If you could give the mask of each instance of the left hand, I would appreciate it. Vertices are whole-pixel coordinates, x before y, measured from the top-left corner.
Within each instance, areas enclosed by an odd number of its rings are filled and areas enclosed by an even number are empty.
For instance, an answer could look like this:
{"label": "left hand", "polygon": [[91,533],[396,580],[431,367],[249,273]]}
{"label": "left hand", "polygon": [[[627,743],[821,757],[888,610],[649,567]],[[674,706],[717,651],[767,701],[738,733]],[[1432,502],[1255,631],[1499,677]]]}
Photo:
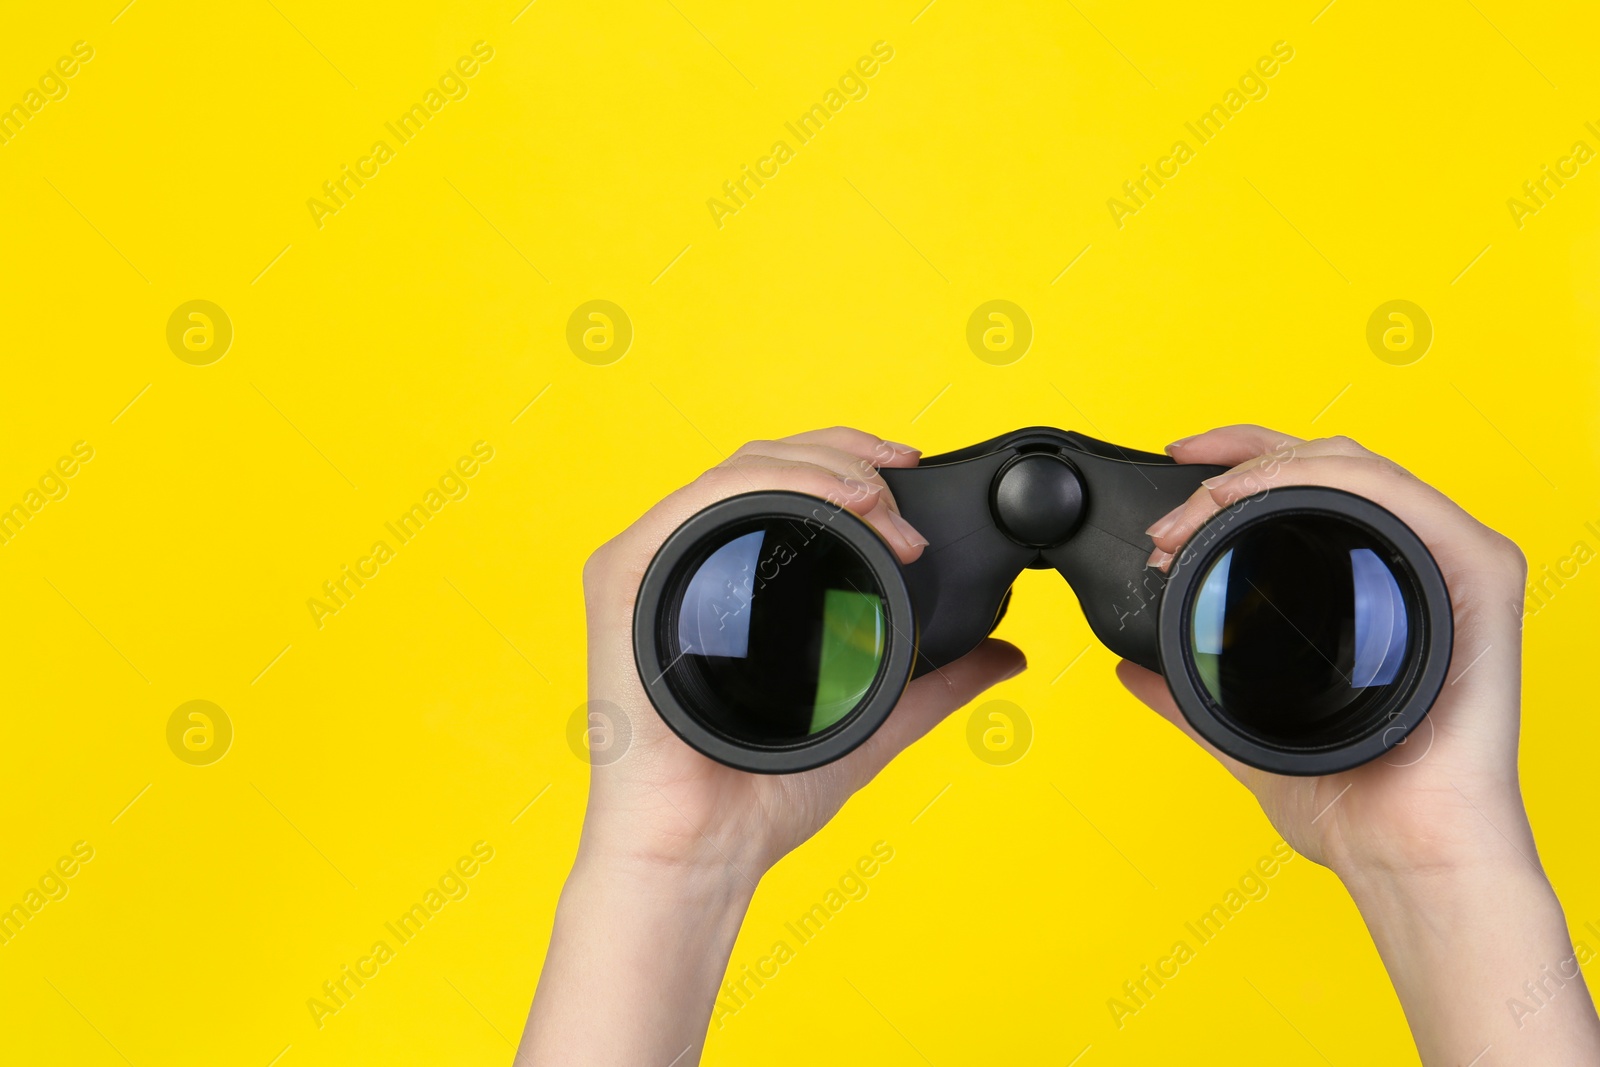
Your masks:
{"label": "left hand", "polygon": [[991,638],[965,657],[911,683],[887,721],[864,744],[840,760],[806,772],[787,775],[752,774],[717,763],[687,746],[658,717],[637,674],[632,645],[632,611],[643,573],[662,542],[682,521],[720,498],[754,490],[791,490],[831,499],[861,517],[883,537],[903,564],[918,558],[926,541],[902,518],[877,467],[914,467],[920,453],[857,430],[840,427],[748,444],[689,485],[673,493],[592,556],[583,571],[588,618],[590,698],[607,712],[622,716],[631,735],[627,751],[617,760],[593,767],[581,851],[647,866],[690,867],[743,879],[748,890],[780,858],[810,837],[900,752],[959,707],[1026,666],[1019,649]]}

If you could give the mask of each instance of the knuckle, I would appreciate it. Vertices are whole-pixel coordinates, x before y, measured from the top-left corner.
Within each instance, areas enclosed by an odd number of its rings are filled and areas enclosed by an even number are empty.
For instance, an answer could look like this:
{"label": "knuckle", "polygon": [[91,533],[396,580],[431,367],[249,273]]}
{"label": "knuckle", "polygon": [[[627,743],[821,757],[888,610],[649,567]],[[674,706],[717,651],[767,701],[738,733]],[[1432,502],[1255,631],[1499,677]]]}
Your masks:
{"label": "knuckle", "polygon": [[689,486],[685,486],[685,498],[699,501],[701,506],[706,506],[715,501],[746,492],[768,487],[771,472],[766,468],[729,462],[707,469]]}
{"label": "knuckle", "polygon": [[1345,454],[1358,455],[1368,451],[1358,442],[1347,435],[1335,435],[1325,439],[1328,444],[1334,446]]}
{"label": "knuckle", "polygon": [[839,496],[840,483],[837,478],[823,471],[810,467],[793,467],[772,470],[771,475],[771,488],[793,491],[825,499],[833,499]]}
{"label": "knuckle", "polygon": [[887,485],[874,469],[857,465],[848,468],[841,476],[841,480],[845,486],[853,491],[872,495],[876,495],[886,490]]}
{"label": "knuckle", "polygon": [[1525,585],[1529,568],[1525,552],[1513,539],[1491,528],[1485,527],[1490,543],[1490,550],[1497,564],[1508,578],[1514,579],[1519,587]]}
{"label": "knuckle", "polygon": [[1414,477],[1409,470],[1393,460],[1386,457],[1374,455],[1373,457],[1387,474],[1399,478],[1410,479]]}
{"label": "knuckle", "polygon": [[704,471],[696,480],[700,484],[712,487],[719,487],[726,483],[746,480],[750,476],[744,471],[737,469],[731,459]]}
{"label": "knuckle", "polygon": [[1403,466],[1387,456],[1356,446],[1358,450],[1351,453],[1349,458],[1357,464],[1367,465],[1371,469],[1375,469],[1384,476],[1393,479],[1414,480],[1414,476]]}
{"label": "knuckle", "polygon": [[582,566],[582,585],[587,594],[597,589],[605,578],[614,571],[613,562],[615,556],[614,539],[604,543],[591,552]]}

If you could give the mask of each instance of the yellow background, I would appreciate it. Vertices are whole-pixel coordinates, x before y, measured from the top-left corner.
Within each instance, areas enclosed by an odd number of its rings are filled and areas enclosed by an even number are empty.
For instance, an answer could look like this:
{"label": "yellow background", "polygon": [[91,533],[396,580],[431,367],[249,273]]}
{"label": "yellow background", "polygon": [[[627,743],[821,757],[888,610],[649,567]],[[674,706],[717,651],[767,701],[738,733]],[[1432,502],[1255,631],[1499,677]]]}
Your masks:
{"label": "yellow background", "polygon": [[[17,100],[79,39],[96,54],[1,152],[0,503],[10,507],[78,440],[96,454],[0,553],[4,693],[2,903],[11,904],[80,839],[96,854],[0,953],[1,1059],[98,1064],[506,1063],[521,1030],[584,806],[586,769],[564,738],[584,694],[579,567],[591,549],[742,441],[844,422],[936,452],[1040,422],[1147,449],[1214,424],[1254,420],[1300,434],[1345,433],[1401,461],[1522,544],[1536,573],[1598,537],[1596,347],[1600,310],[1600,163],[1591,162],[1519,229],[1505,203],[1600,123],[1594,15],[1578,3],[1116,5],[899,0],[776,6],[715,0],[347,5],[102,0],[8,11],[0,43],[0,103]],[[1277,840],[1252,799],[1189,742],[1125,696],[1058,577],[1026,573],[1000,633],[1027,649],[1033,667],[997,692],[1031,716],[1033,748],[1007,768],[975,759],[959,712],[765,879],[732,961],[752,964],[879,839],[896,858],[708,1044],[707,1063],[1414,1063],[1403,1017],[1354,908],[1331,874],[1297,859],[1122,1030],[1105,1005]],[[1600,767],[1592,678],[1600,577],[1583,569],[1528,625],[1523,781],[1544,857],[1579,939],[1600,915],[1592,781]],[[469,887],[319,1030],[305,1004],[480,839],[496,849]],[[305,606],[480,439],[496,450],[469,486],[320,630]],[[1282,39],[1295,58],[1122,229],[1105,204]],[[320,230],[306,205],[479,40],[494,60]],[[721,229],[706,205],[879,40],[895,57]],[[971,310],[997,297],[1024,307],[1036,332],[1030,352],[1005,367],[979,361],[964,340]],[[1372,309],[1397,297],[1424,307],[1437,334],[1421,361],[1391,366],[1365,344]],[[636,334],[620,362],[590,366],[564,340],[572,309],[596,297],[624,307]],[[192,298],[225,308],[236,337],[220,362],[192,367],[167,348],[167,318]],[[219,763],[187,766],[165,741],[172,710],[197,698],[224,708],[236,735]],[[596,1026],[628,1006],[595,1003]]]}

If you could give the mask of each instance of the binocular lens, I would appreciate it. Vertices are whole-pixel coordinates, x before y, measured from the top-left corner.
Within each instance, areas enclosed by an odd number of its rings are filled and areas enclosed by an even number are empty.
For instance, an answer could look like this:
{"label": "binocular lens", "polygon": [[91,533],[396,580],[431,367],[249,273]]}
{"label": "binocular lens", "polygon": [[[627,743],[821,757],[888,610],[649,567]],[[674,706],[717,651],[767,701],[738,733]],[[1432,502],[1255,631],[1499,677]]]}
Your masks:
{"label": "binocular lens", "polygon": [[1367,735],[1384,722],[1390,696],[1407,681],[1403,676],[1416,637],[1418,602],[1409,569],[1397,551],[1362,528],[1327,513],[1280,517],[1243,531],[1216,558],[1200,580],[1188,621],[1190,654],[1196,675],[1224,722],[1265,744],[1294,749],[1316,749],[1344,744]]}
{"label": "binocular lens", "polygon": [[681,702],[706,726],[736,742],[757,747],[782,747],[823,733],[848,716],[871,690],[884,660],[888,626],[884,591],[872,568],[848,543],[817,523],[772,516],[736,524],[704,544],[682,569],[662,605],[658,646],[666,681]]}

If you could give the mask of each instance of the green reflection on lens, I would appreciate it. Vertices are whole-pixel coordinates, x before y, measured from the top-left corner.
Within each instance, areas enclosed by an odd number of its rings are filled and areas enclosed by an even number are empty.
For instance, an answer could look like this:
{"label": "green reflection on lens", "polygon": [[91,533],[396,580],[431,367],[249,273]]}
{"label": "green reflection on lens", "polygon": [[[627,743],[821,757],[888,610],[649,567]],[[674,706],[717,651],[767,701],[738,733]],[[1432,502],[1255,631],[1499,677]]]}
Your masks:
{"label": "green reflection on lens", "polygon": [[874,595],[829,588],[825,593],[823,626],[816,697],[810,731],[813,735],[834,724],[853,709],[870,686],[877,673],[884,648],[882,599]]}

